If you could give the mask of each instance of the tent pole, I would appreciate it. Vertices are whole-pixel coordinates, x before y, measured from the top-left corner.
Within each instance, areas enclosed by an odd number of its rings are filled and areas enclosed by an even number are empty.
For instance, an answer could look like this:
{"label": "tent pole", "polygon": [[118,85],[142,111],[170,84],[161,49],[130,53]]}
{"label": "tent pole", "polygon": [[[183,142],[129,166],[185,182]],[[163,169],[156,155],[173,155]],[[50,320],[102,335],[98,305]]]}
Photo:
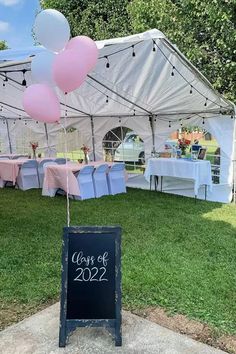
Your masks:
{"label": "tent pole", "polygon": [[12,154],[12,146],[10,137],[9,126],[7,118],[6,120],[7,134],[8,134],[9,148],[10,154]]}
{"label": "tent pole", "polygon": [[47,150],[49,150],[49,139],[48,134],[47,125],[48,124],[44,123],[45,135],[46,136]]}
{"label": "tent pole", "polygon": [[156,151],[155,148],[155,137],[154,122],[154,115],[151,115],[149,118],[150,125],[152,134],[152,152],[150,152],[154,155]]}
{"label": "tent pole", "polygon": [[96,161],[95,150],[95,144],[94,129],[94,123],[92,115],[90,119],[91,123],[91,127],[92,137],[92,142],[93,156],[93,160]]}

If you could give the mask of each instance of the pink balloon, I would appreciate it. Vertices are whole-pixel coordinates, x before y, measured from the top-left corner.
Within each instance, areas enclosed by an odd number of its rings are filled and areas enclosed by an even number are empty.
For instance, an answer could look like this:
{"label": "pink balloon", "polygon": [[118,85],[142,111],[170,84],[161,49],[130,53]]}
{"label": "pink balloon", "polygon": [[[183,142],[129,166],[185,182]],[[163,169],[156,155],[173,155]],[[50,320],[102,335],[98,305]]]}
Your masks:
{"label": "pink balloon", "polygon": [[23,106],[26,113],[35,120],[47,123],[54,123],[60,121],[60,104],[58,98],[54,92],[50,87],[45,84],[33,84],[26,89],[23,95]]}
{"label": "pink balloon", "polygon": [[83,61],[75,50],[65,50],[56,55],[53,65],[53,78],[57,85],[62,91],[67,93],[73,91],[81,85],[85,79],[88,71],[86,63]]}
{"label": "pink balloon", "polygon": [[97,62],[98,56],[98,49],[95,42],[90,38],[86,36],[78,36],[73,38],[67,43],[66,48],[67,49],[73,49],[77,51],[81,58],[87,63],[88,67],[88,71],[92,70],[95,66]]}

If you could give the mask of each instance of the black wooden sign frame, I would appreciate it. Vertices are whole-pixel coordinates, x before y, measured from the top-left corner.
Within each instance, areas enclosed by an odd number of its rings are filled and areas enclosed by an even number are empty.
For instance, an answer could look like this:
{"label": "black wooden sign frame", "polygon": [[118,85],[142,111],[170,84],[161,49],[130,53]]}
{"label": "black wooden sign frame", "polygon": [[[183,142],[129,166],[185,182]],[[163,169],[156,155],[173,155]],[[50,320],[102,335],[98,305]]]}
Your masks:
{"label": "black wooden sign frame", "polygon": [[[110,331],[114,338],[116,346],[122,346],[121,325],[121,227],[117,226],[106,227],[90,226],[74,226],[72,227],[64,227],[63,232],[62,261],[61,290],[60,317],[59,342],[59,347],[65,347],[69,334],[78,327],[103,327]],[[67,305],[68,283],[68,262],[69,242],[69,238],[71,234],[78,236],[88,234],[107,235],[108,238],[112,233],[115,237],[115,275],[114,273],[115,281],[115,319],[67,319]]]}

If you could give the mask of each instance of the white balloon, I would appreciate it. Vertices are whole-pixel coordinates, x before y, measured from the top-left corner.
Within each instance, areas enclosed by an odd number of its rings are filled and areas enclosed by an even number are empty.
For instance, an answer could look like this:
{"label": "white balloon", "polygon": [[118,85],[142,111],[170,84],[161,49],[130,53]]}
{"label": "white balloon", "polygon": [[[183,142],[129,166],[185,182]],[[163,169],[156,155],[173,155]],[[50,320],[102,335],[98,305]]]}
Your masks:
{"label": "white balloon", "polygon": [[50,86],[56,86],[56,85],[53,79],[52,70],[52,65],[56,55],[55,53],[47,51],[43,51],[35,56],[32,60],[31,65],[31,70],[33,82],[38,83],[44,84],[48,84]]}
{"label": "white balloon", "polygon": [[59,52],[64,48],[68,41],[70,37],[70,27],[68,22],[64,15],[58,11],[53,9],[48,9],[40,12],[37,16],[35,20],[34,29],[35,35],[38,41],[46,48],[55,52]]}

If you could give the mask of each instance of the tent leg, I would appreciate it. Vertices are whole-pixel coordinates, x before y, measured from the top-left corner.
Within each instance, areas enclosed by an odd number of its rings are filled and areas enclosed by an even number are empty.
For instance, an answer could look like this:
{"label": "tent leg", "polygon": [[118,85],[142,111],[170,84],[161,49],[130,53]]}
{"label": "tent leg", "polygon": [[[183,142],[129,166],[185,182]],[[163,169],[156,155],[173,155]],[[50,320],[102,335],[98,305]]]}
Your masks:
{"label": "tent leg", "polygon": [[12,154],[12,146],[10,137],[9,126],[8,119],[6,119],[7,134],[8,134],[9,148],[10,154]]}
{"label": "tent leg", "polygon": [[49,152],[49,139],[48,134],[47,125],[48,124],[44,123],[45,134],[46,138],[47,149]]}
{"label": "tent leg", "polygon": [[152,154],[154,157],[156,152],[155,147],[155,136],[154,121],[154,117],[152,114],[149,118],[150,125],[151,129],[152,137]]}
{"label": "tent leg", "polygon": [[96,161],[95,150],[95,143],[94,128],[94,123],[92,115],[90,120],[91,122],[92,141],[93,157],[94,161]]}

